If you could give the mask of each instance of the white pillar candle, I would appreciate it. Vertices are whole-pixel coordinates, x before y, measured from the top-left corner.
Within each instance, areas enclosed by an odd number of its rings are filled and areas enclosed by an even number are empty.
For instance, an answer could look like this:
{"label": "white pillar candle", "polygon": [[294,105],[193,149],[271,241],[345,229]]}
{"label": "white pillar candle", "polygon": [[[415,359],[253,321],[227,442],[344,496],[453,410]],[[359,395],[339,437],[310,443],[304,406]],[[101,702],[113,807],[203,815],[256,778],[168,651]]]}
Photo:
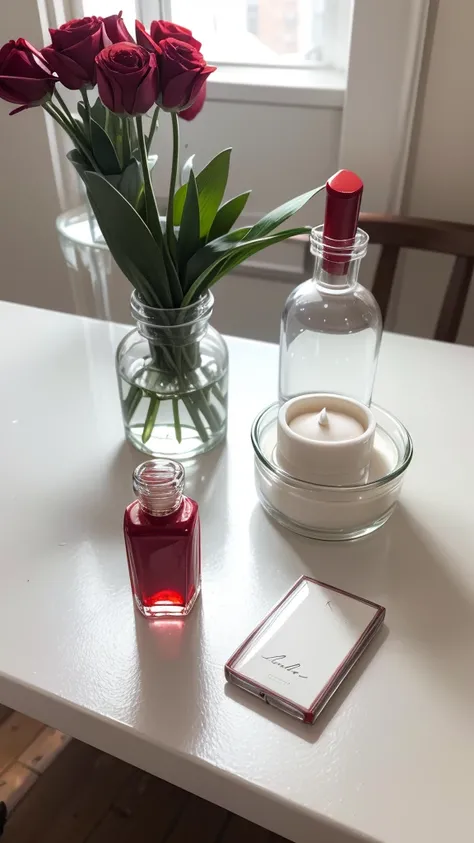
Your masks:
{"label": "white pillar candle", "polygon": [[350,414],[324,409],[318,412],[307,412],[297,416],[289,422],[289,428],[302,437],[313,440],[333,442],[349,440],[361,436],[365,431],[364,425]]}
{"label": "white pillar candle", "polygon": [[276,461],[283,470],[295,478],[322,485],[350,485],[364,482],[367,476],[375,431],[375,421],[368,407],[355,400],[338,395],[315,393],[291,399],[280,408],[278,419]]}

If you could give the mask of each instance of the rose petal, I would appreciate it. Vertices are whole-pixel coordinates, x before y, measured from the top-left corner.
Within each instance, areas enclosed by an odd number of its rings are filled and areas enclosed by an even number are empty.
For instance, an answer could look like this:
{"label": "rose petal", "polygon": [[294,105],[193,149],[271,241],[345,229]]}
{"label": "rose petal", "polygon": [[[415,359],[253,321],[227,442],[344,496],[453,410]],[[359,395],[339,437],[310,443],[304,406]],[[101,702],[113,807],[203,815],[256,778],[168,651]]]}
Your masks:
{"label": "rose petal", "polygon": [[193,103],[191,106],[185,109],[178,112],[178,116],[183,119],[187,121],[192,121],[201,111],[205,103],[206,97],[206,83],[205,81]]}
{"label": "rose petal", "polygon": [[87,80],[90,84],[95,84],[95,57],[103,49],[103,35],[101,27],[98,31],[93,34],[87,39],[76,44],[61,52],[61,55],[66,56],[76,62],[85,72]]}
{"label": "rose petal", "polygon": [[136,36],[137,44],[141,46],[149,51],[154,52],[156,51],[156,45],[150,36],[147,32],[143,24],[138,20],[136,20]]}
{"label": "rose petal", "polygon": [[64,54],[58,52],[51,47],[47,47],[42,50],[44,55],[51,67],[57,74],[61,83],[70,90],[77,90],[83,87],[89,82],[89,74],[75,61]]}
{"label": "rose petal", "polygon": [[64,24],[57,29],[49,29],[53,46],[56,50],[63,51],[90,37],[94,34],[101,31],[102,27],[102,23],[100,18],[95,16],[87,18],[79,19],[74,19]]}
{"label": "rose petal", "polygon": [[103,24],[106,36],[109,39],[110,43],[116,43],[124,41],[129,42],[133,42],[133,38],[129,32],[122,18],[122,10],[116,15],[111,15],[103,19]]}
{"label": "rose petal", "polygon": [[22,77],[12,77],[0,75],[0,87],[1,97],[10,102],[20,104],[33,104],[39,102],[49,93],[51,93],[54,87],[54,79],[50,79],[46,85],[44,81],[33,79],[29,79]]}
{"label": "rose petal", "polygon": [[189,101],[195,77],[194,71],[186,71],[170,79],[165,84],[162,80],[162,104],[165,109],[176,109],[184,107]]}
{"label": "rose petal", "polygon": [[152,40],[157,44],[164,39],[171,37],[188,43],[196,49],[201,50],[201,43],[193,37],[191,30],[173,23],[171,22],[161,20],[159,21],[153,21],[150,26],[150,32]]}

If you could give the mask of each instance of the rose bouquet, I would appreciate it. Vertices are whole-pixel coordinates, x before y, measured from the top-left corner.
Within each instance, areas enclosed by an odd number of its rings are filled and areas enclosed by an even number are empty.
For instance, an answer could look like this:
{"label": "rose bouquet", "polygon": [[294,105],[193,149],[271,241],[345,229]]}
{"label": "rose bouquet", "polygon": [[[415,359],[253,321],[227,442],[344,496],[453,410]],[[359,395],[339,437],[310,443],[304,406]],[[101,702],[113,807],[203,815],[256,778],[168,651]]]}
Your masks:
{"label": "rose bouquet", "polygon": [[[252,226],[236,226],[249,196],[249,191],[224,201],[231,149],[222,151],[195,175],[191,159],[185,168],[187,180],[178,186],[179,156],[179,117],[192,120],[204,105],[206,80],[215,69],[207,64],[200,51],[201,46],[189,30],[166,21],[153,21],[149,31],[137,20],[135,39],[127,30],[121,13],[104,18],[90,17],[71,21],[50,32],[51,44],[40,51],[23,39],[6,43],[0,51],[0,97],[18,106],[11,114],[40,105],[69,136],[73,147],[67,155],[84,183],[91,206],[115,262],[134,287],[131,310],[138,322],[138,334],[126,339],[118,351],[119,381],[126,434],[137,446],[150,453],[187,455],[208,449],[225,436],[227,362],[224,342],[206,325],[213,307],[210,287],[239,264],[266,247],[308,230],[305,226],[282,230],[278,228],[322,188],[314,189],[283,204]],[[169,112],[172,124],[173,152],[166,212],[160,214],[150,175],[149,152],[161,112]],[[72,114],[58,88],[60,84],[79,93],[76,114]],[[90,94],[97,85],[98,96],[93,103]]]}

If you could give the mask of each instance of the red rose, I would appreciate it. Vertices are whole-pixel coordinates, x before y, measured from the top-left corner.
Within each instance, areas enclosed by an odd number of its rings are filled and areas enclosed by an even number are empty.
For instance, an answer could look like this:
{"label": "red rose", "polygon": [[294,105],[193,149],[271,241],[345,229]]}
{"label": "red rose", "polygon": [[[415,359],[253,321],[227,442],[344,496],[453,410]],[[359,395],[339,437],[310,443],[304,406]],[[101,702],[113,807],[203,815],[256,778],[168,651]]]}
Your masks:
{"label": "red rose", "polygon": [[117,14],[113,15],[104,18],[103,21],[106,36],[111,43],[118,43],[122,41],[133,42],[133,38],[128,31],[122,17],[122,11]]}
{"label": "red rose", "polygon": [[14,109],[10,114],[14,114],[26,108],[38,105],[50,98],[56,81],[40,52],[22,37],[15,41],[11,40],[0,49],[0,97],[9,102],[21,105],[19,109]]}
{"label": "red rose", "polygon": [[196,100],[207,78],[217,68],[207,65],[201,53],[190,45],[174,38],[168,38],[161,41],[157,48],[157,57],[160,83],[157,102],[164,110],[173,111],[179,111],[189,108]]}
{"label": "red rose", "polygon": [[50,29],[52,44],[41,51],[51,67],[57,74],[61,83],[71,90],[77,90],[83,87],[93,87],[96,82],[96,75],[95,58],[104,46],[103,35],[104,29],[102,19],[94,16],[71,20],[57,29]]}
{"label": "red rose", "polygon": [[156,58],[154,54],[134,43],[120,42],[103,49],[96,58],[98,88],[100,97],[104,105],[114,113],[122,115],[127,114],[131,116],[145,114],[151,107],[157,98],[158,92],[158,78]]}
{"label": "red rose", "polygon": [[189,44],[199,51],[201,48],[201,43],[193,37],[192,32],[188,29],[167,21],[152,21],[150,28],[150,35],[146,32],[145,28],[141,22],[136,20],[136,33],[137,43],[149,50],[155,51],[160,41],[171,37]]}
{"label": "red rose", "polygon": [[188,121],[192,121],[201,111],[204,105],[206,98],[206,82],[204,84],[199,92],[197,97],[192,105],[188,108],[179,112],[178,115],[181,119]]}

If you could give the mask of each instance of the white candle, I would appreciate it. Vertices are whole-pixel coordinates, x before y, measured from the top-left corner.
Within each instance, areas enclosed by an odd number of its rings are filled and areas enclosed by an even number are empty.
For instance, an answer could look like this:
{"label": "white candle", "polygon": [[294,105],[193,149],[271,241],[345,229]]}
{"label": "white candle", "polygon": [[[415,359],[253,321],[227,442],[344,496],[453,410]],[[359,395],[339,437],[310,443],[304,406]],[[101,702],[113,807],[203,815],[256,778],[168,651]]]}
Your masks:
{"label": "white candle", "polygon": [[277,427],[277,446],[275,458],[279,466],[294,478],[316,484],[332,486],[352,485],[364,482],[367,476],[375,431],[375,421],[368,407],[353,399],[333,394],[314,393],[291,399],[280,408]]}
{"label": "white candle", "polygon": [[354,439],[361,436],[365,430],[364,425],[353,416],[324,408],[318,412],[305,412],[293,418],[289,423],[289,428],[300,436],[312,440],[337,442]]}

